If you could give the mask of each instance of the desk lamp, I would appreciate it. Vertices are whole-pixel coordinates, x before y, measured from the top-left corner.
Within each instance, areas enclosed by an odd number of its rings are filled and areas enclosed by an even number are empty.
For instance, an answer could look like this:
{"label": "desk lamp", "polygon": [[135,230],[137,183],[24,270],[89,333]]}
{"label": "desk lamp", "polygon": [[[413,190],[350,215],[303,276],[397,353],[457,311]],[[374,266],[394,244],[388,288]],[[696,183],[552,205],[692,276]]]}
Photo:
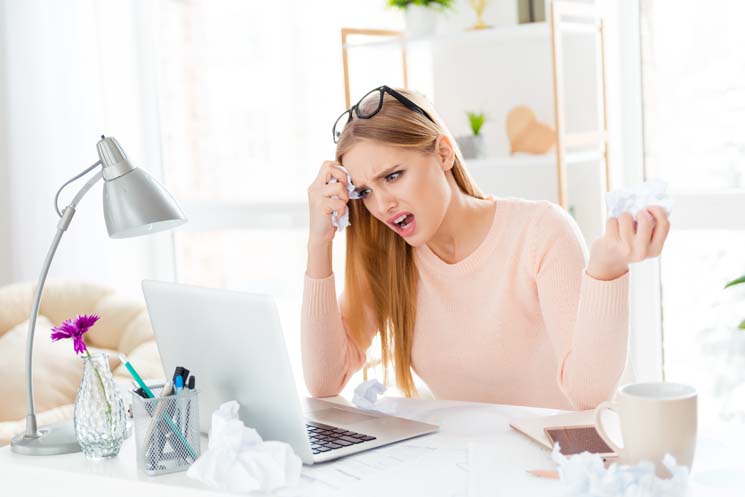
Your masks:
{"label": "desk lamp", "polygon": [[[45,259],[35,292],[29,323],[26,352],[26,385],[27,411],[25,432],[14,437],[11,442],[12,451],[20,454],[33,455],[53,455],[80,451],[72,420],[39,428],[34,408],[32,371],[33,339],[43,288],[50,265],[63,234],[67,229],[75,213],[77,204],[93,185],[103,178],[103,210],[108,233],[111,238],[124,238],[150,234],[176,227],[186,222],[186,218],[176,202],[163,186],[143,170],[133,166],[115,138],[102,136],[97,145],[99,160],[94,164],[61,186],[55,197],[55,210],[60,218],[52,244]],[[63,211],[59,210],[58,201],[61,191],[69,184],[100,166],[95,175],[90,178]]]}

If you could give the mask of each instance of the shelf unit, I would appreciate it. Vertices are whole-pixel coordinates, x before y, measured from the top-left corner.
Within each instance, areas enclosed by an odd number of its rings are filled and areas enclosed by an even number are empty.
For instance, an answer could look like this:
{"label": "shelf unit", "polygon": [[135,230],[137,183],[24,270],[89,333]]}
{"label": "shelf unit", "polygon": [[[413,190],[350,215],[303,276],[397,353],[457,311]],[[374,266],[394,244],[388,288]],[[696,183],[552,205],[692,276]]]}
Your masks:
{"label": "shelf unit", "polygon": [[[550,0],[550,21],[420,37],[409,37],[405,32],[375,29],[341,28],[341,39],[346,109],[351,106],[350,83],[350,52],[357,48],[386,48],[400,49],[403,86],[409,87],[408,67],[411,61],[410,53],[416,46],[429,45],[434,48],[465,42],[485,43],[491,47],[504,43],[518,43],[532,39],[550,46],[554,128],[556,132],[557,143],[552,154],[533,156],[501,156],[467,161],[469,172],[484,171],[490,168],[498,170],[555,165],[557,182],[555,199],[565,208],[569,205],[567,178],[568,168],[577,163],[595,163],[603,177],[601,184],[604,191],[610,190],[610,166],[608,158],[608,146],[604,36],[604,15],[596,4],[579,3],[563,0]],[[598,110],[594,130],[583,132],[567,132],[566,105],[565,99],[566,77],[563,64],[565,55],[562,34],[581,33],[591,34],[596,57],[595,64],[594,85],[598,101],[593,103]],[[351,37],[367,37],[365,42],[351,42]]]}

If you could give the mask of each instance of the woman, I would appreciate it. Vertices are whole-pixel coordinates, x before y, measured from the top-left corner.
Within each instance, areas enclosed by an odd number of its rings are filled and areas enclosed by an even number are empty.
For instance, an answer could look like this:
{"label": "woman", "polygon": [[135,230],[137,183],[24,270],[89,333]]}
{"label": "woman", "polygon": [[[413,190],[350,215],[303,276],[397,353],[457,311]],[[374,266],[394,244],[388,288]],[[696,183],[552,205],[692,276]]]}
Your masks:
{"label": "woman", "polygon": [[[660,255],[670,225],[663,208],[651,206],[637,214],[637,222],[628,214],[608,220],[604,235],[592,243],[589,257],[577,224],[564,210],[549,202],[484,196],[470,178],[450,133],[425,100],[410,92],[381,86],[343,114],[335,125],[336,161],[326,161],[309,189],[310,228],[302,314],[302,352],[306,384],[312,396],[334,396],[344,387],[350,376],[364,365],[366,352],[376,334],[380,334],[383,362],[394,366],[398,388],[407,395],[415,395],[412,368],[437,398],[585,410],[610,397],[625,365],[628,331],[628,264]],[[351,226],[347,230],[345,289],[337,305],[331,254],[335,231],[330,213],[341,215],[348,206]],[[350,201],[344,165],[360,198]]]}

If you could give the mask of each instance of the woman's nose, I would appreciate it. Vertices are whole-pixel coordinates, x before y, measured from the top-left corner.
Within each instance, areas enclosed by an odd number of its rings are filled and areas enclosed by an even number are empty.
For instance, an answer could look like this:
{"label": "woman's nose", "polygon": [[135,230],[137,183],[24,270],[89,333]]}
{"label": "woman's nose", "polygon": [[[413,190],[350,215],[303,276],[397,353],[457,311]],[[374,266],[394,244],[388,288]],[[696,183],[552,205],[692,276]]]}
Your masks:
{"label": "woman's nose", "polygon": [[396,204],[393,196],[386,192],[382,191],[378,191],[376,197],[378,212],[380,212],[383,219],[387,219],[387,216],[394,214],[394,208]]}

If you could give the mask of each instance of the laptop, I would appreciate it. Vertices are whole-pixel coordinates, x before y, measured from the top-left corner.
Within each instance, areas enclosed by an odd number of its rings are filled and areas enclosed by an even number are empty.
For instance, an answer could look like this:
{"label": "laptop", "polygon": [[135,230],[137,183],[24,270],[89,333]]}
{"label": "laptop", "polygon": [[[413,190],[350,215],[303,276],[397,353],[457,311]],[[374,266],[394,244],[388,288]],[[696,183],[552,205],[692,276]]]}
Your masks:
{"label": "laptop", "polygon": [[239,418],[248,426],[257,430],[264,440],[278,440],[288,443],[305,464],[324,462],[414,437],[436,432],[439,426],[360,409],[316,398],[301,399],[296,387],[275,301],[270,295],[215,289],[143,279],[142,289],[164,369],[167,373],[179,366],[187,367],[195,378],[199,397],[199,415],[200,429],[204,434],[209,430],[212,414],[224,401],[235,400],[240,403]]}

